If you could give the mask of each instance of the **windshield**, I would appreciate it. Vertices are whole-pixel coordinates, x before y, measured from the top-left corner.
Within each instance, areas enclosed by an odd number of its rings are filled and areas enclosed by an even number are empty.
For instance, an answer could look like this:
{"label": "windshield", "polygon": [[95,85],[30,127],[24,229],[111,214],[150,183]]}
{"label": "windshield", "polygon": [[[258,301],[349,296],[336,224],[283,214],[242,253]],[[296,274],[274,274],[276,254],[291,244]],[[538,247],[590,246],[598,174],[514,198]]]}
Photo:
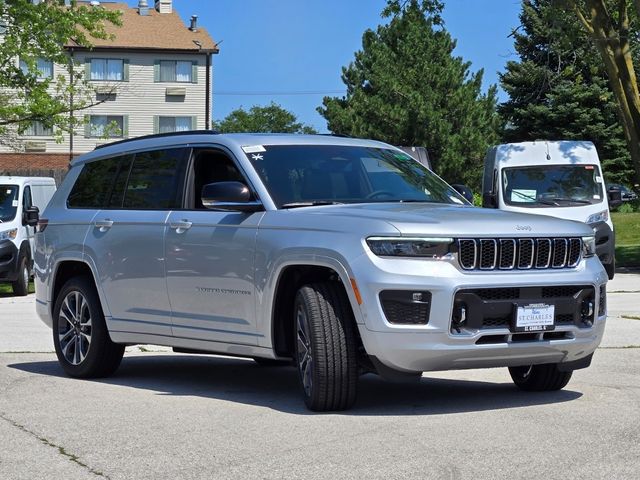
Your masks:
{"label": "windshield", "polygon": [[597,165],[551,165],[549,166],[533,166],[509,168],[505,168],[502,173],[503,198],[507,205],[526,207],[561,207],[594,204],[603,202],[603,194],[602,179]]}
{"label": "windshield", "polygon": [[17,211],[18,203],[18,187],[15,185],[0,185],[0,222],[6,222],[14,219]]}
{"label": "windshield", "polygon": [[245,147],[247,156],[262,179],[277,206],[285,208],[318,204],[392,202],[424,202],[466,204],[465,200],[452,188],[408,155],[392,149],[351,146],[321,145],[279,145],[273,146]]}

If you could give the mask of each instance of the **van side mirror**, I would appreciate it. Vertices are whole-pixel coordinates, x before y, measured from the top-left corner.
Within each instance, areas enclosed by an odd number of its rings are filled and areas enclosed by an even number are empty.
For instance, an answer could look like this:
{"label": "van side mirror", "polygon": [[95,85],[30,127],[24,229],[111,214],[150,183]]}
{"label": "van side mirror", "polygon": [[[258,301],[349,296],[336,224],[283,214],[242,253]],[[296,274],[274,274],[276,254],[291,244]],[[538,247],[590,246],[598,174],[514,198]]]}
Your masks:
{"label": "van side mirror", "polygon": [[482,197],[482,207],[487,208],[496,208],[498,207],[497,202],[496,195],[493,193],[484,193]]}
{"label": "van side mirror", "polygon": [[609,208],[613,209],[618,207],[622,205],[622,193],[620,189],[614,188],[610,188],[607,192],[608,200],[609,204]]}
{"label": "van side mirror", "polygon": [[245,212],[259,211],[263,209],[262,203],[258,201],[252,201],[252,195],[250,190],[244,183],[235,181],[214,182],[203,186],[201,196],[202,203],[206,208],[214,210],[237,211],[247,211]]}
{"label": "van side mirror", "polygon": [[33,227],[37,225],[39,218],[39,209],[37,206],[33,206],[23,211],[23,224]]}
{"label": "van side mirror", "polygon": [[473,204],[473,193],[470,188],[465,185],[461,184],[452,184],[451,186],[459,193],[468,201]]}

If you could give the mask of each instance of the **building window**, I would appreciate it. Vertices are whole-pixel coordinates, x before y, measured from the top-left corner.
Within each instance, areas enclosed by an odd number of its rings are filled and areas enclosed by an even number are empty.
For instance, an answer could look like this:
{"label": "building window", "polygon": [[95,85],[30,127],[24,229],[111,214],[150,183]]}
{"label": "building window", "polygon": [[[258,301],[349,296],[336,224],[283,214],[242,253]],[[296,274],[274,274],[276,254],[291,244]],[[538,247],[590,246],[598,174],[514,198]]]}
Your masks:
{"label": "building window", "polygon": [[[37,79],[48,79],[53,78],[53,62],[42,58],[38,58],[36,62],[37,74]],[[24,74],[30,74],[29,67],[25,60],[20,59],[20,68]]]}
{"label": "building window", "polygon": [[86,126],[85,136],[93,138],[122,138],[126,135],[125,120],[125,116],[109,115],[91,115]]}
{"label": "building window", "polygon": [[125,81],[125,69],[124,67],[125,63],[123,59],[106,59],[92,58],[90,61],[90,66],[89,79],[92,81]]}
{"label": "building window", "polygon": [[40,121],[33,121],[26,129],[23,134],[25,136],[45,136],[49,137],[53,135],[53,130],[51,127],[47,127]]}
{"label": "building window", "polygon": [[195,70],[193,61],[168,61],[163,60],[156,62],[157,68],[156,66],[157,72],[156,81],[163,82],[192,83],[197,83],[194,72]]}
{"label": "building window", "polygon": [[158,133],[165,133],[186,131],[194,129],[193,121],[192,117],[188,116],[172,117],[166,117],[158,117]]}

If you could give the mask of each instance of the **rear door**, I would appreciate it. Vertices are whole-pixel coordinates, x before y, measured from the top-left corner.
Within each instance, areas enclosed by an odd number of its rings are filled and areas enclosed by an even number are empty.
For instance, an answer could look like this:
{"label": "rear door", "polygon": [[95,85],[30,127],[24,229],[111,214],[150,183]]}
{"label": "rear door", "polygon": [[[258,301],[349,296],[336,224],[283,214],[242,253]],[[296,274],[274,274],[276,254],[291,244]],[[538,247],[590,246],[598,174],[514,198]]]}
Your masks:
{"label": "rear door", "polygon": [[249,184],[230,156],[222,151],[209,148],[202,148],[193,150],[192,163],[184,208],[171,212],[167,220],[166,245],[167,287],[172,310],[174,336],[189,339],[248,345],[256,345],[259,337],[256,326],[254,265],[256,230],[264,212],[249,213],[209,210],[203,207],[200,194],[203,185],[221,181],[240,181]]}
{"label": "rear door", "polygon": [[108,321],[110,331],[126,334],[142,334],[153,336],[159,344],[171,336],[171,312],[165,281],[164,236],[165,222],[171,209],[176,207],[181,201],[189,150],[184,148],[170,148],[140,153],[120,158],[113,182],[113,189],[104,206],[96,215],[85,242],[85,252],[95,259],[96,267],[111,315]]}

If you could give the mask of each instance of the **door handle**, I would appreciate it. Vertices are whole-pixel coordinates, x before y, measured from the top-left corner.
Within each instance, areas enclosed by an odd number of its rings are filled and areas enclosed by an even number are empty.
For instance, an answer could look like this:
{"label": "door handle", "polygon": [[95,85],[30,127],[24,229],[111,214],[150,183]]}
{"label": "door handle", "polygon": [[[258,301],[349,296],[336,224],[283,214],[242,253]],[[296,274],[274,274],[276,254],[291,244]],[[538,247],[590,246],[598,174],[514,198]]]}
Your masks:
{"label": "door handle", "polygon": [[192,222],[190,222],[186,220],[182,220],[182,221],[175,222],[171,222],[170,225],[171,228],[176,230],[177,234],[183,233],[187,230],[192,227]]}
{"label": "door handle", "polygon": [[105,232],[110,228],[111,228],[114,222],[112,220],[106,219],[104,220],[97,221],[96,220],[95,225],[99,230],[101,232]]}

